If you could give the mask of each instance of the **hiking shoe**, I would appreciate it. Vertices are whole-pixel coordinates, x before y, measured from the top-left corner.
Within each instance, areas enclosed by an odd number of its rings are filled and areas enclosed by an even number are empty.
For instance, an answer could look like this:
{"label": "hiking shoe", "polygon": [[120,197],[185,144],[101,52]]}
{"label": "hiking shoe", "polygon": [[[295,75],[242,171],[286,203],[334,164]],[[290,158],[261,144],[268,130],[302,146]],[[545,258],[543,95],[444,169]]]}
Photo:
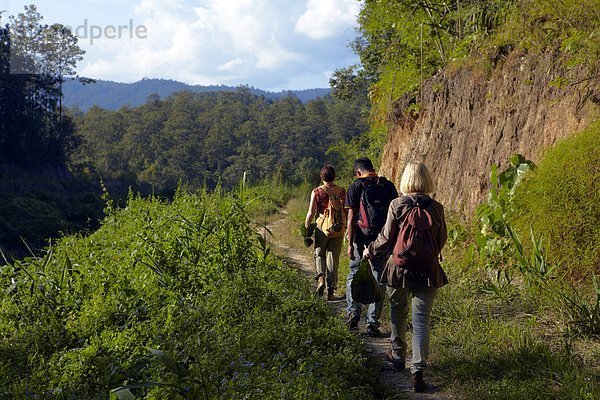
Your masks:
{"label": "hiking shoe", "polygon": [[327,300],[329,301],[333,301],[335,300],[334,295],[334,289],[329,287],[327,295]]}
{"label": "hiking shoe", "polygon": [[325,290],[326,286],[325,281],[325,279],[323,275],[320,275],[317,279],[317,293],[319,297],[323,297]]}
{"label": "hiking shoe", "polygon": [[348,324],[349,328],[351,331],[356,330],[358,329],[358,325],[359,323],[360,317],[353,313],[351,313],[348,318]]}
{"label": "hiking shoe", "polygon": [[367,331],[366,332],[368,336],[373,337],[379,337],[381,334],[380,330],[376,327],[373,325],[369,324],[367,327]]}
{"label": "hiking shoe", "polygon": [[426,386],[426,385],[423,378],[423,372],[424,371],[420,370],[412,374],[412,378],[413,390],[418,393],[425,392]]}
{"label": "hiking shoe", "polygon": [[318,298],[319,297],[323,297],[325,289],[325,288],[326,287],[322,286],[317,289]]}
{"label": "hiking shoe", "polygon": [[390,362],[396,370],[404,370],[405,368],[405,363],[403,359],[400,359],[394,358],[392,349],[388,349],[386,352],[385,357],[386,361]]}

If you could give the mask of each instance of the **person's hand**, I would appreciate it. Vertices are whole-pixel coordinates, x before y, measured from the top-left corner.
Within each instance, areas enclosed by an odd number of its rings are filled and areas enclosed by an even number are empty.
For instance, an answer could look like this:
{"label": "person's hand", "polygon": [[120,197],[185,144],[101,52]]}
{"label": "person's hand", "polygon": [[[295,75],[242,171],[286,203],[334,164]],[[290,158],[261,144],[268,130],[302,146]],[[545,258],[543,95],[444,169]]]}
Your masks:
{"label": "person's hand", "polygon": [[349,243],[347,249],[347,256],[351,259],[349,260],[353,260],[355,259],[353,246],[351,245],[353,244]]}
{"label": "person's hand", "polygon": [[372,257],[369,251],[369,249],[370,248],[366,247],[363,252],[363,253],[362,257],[366,259],[370,260]]}

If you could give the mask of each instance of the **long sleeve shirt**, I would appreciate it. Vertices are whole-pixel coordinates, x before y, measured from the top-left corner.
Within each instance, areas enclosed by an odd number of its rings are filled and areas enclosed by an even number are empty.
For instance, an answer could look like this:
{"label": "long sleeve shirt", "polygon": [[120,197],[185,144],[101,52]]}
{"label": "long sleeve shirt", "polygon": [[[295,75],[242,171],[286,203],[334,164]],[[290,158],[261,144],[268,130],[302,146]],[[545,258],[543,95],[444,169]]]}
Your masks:
{"label": "long sleeve shirt", "polygon": [[[383,275],[394,273],[399,277],[399,287],[411,288],[430,287],[440,287],[444,285],[448,282],[447,277],[441,267],[431,276],[425,276],[396,266],[393,259],[392,253],[400,227],[413,203],[410,197],[415,197],[428,196],[423,194],[414,194],[410,196],[402,196],[392,201],[389,207],[386,222],[383,229],[374,242],[369,245],[369,253],[376,257],[388,259]],[[447,229],[444,214],[444,207],[438,202],[433,200],[426,209],[432,216],[432,229],[440,252],[447,240]]]}

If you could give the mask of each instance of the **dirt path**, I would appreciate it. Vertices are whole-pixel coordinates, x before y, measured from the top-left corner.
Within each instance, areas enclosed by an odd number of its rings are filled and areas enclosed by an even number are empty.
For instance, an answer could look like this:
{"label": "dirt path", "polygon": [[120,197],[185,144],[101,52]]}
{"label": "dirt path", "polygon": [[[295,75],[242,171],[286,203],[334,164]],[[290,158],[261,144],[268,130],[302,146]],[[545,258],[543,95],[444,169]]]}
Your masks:
{"label": "dirt path", "polygon": [[[403,371],[396,371],[391,364],[384,360],[384,355],[389,346],[389,326],[384,324],[381,328],[383,334],[378,338],[373,338],[366,335],[366,328],[363,321],[360,322],[358,333],[365,344],[371,365],[377,370],[378,379],[381,386],[381,399],[408,399],[423,400],[430,399],[443,400],[452,398],[448,394],[440,390],[433,378],[426,375],[426,381],[428,386],[427,393],[416,393],[412,392],[411,376],[408,368]],[[269,241],[277,252],[285,257],[287,261],[297,266],[312,282],[314,274],[314,261],[306,255],[280,240],[279,236],[285,231],[284,227],[287,223],[284,212],[281,218],[267,226],[273,233],[273,237],[268,237]],[[341,318],[345,319],[346,300],[337,295],[335,301],[328,302],[333,312]],[[407,367],[411,361],[407,360]]]}

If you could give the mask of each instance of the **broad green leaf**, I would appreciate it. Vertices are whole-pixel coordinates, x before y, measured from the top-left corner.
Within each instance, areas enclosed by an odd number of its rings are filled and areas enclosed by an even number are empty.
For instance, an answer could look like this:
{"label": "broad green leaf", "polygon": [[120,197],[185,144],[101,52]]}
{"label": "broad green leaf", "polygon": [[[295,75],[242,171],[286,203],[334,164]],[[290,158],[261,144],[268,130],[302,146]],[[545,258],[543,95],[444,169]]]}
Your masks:
{"label": "broad green leaf", "polygon": [[154,349],[150,349],[150,352],[169,370],[177,375],[182,378],[189,375],[189,371],[181,364],[176,362],[173,358],[164,352],[160,350]]}
{"label": "broad green leaf", "polygon": [[135,397],[128,388],[118,388],[113,390],[112,390],[110,395],[111,399],[126,400],[135,400]]}
{"label": "broad green leaf", "polygon": [[515,167],[526,162],[526,159],[521,154],[515,153],[517,154],[513,154],[510,158],[510,161],[511,165],[515,166]]}

